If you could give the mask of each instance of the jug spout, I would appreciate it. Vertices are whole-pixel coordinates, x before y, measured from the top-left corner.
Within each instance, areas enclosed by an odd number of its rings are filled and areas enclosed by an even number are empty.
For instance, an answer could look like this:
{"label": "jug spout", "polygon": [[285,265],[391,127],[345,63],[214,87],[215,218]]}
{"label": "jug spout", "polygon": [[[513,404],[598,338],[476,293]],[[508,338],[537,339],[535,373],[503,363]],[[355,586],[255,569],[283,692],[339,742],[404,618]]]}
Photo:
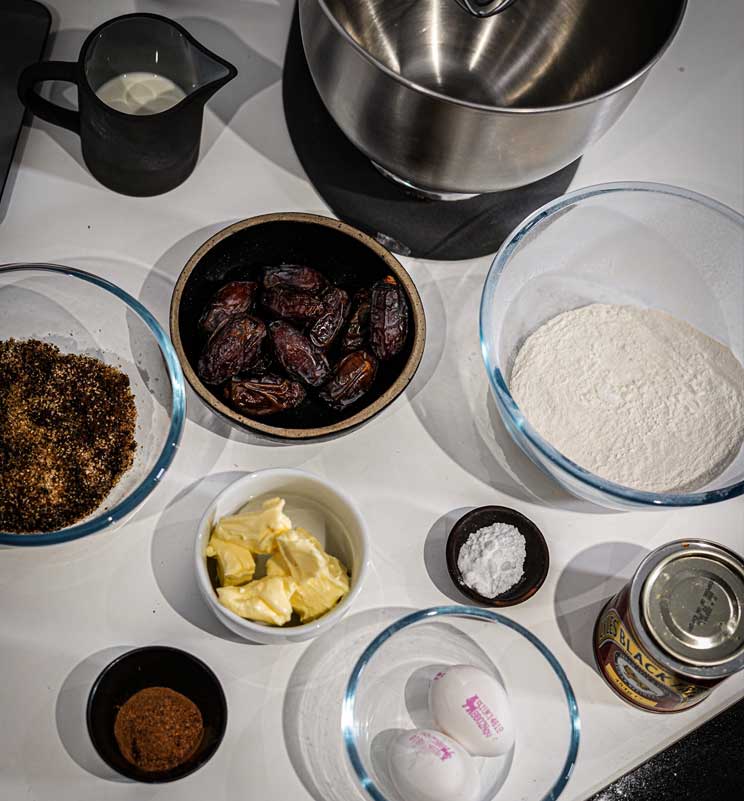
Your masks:
{"label": "jug spout", "polygon": [[194,93],[199,95],[205,102],[218,90],[237,76],[238,70],[234,65],[209,50],[199,43],[192,39],[191,44],[193,50],[192,57],[195,67],[194,71],[200,78],[196,84],[196,89]]}
{"label": "jug spout", "polygon": [[480,18],[484,18],[492,16],[503,11],[515,2],[515,0],[455,0],[458,4],[472,15]]}

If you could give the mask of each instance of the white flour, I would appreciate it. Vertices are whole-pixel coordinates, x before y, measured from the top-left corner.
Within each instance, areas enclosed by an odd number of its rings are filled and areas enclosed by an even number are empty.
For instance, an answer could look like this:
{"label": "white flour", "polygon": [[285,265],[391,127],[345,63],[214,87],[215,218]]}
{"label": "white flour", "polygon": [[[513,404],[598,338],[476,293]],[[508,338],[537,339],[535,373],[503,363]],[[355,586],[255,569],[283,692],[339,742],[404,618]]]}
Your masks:
{"label": "white flour", "polygon": [[529,335],[517,356],[509,383],[512,396],[533,427],[563,455],[599,476],[628,487],[655,492],[687,491],[701,488],[718,475],[734,460],[744,440],[744,368],[729,349],[681,320],[663,312],[628,306],[593,304],[558,315]]}
{"label": "white flour", "polygon": [[471,533],[458,554],[458,568],[462,577],[463,583],[486,598],[494,598],[515,586],[523,578],[526,553],[526,542],[524,537],[515,526],[502,523],[496,523]]}

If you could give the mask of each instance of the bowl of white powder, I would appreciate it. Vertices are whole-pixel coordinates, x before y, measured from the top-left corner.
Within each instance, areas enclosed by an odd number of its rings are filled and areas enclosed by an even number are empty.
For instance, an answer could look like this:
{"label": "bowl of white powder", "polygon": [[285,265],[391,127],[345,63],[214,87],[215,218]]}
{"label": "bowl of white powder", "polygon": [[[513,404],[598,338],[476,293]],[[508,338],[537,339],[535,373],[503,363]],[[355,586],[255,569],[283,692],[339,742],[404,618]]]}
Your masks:
{"label": "bowl of white powder", "polygon": [[483,506],[471,510],[456,522],[449,535],[446,546],[446,559],[449,573],[458,590],[477,603],[499,608],[516,605],[530,599],[543,585],[549,571],[549,550],[542,533],[534,523],[516,510],[499,506]]}
{"label": "bowl of white powder", "polygon": [[680,188],[650,183],[614,183],[578,190],[541,207],[511,234],[496,256],[483,289],[480,322],[482,350],[495,404],[508,431],[529,458],[575,495],[601,505],[620,509],[704,505],[744,494],[744,216],[709,198]]}

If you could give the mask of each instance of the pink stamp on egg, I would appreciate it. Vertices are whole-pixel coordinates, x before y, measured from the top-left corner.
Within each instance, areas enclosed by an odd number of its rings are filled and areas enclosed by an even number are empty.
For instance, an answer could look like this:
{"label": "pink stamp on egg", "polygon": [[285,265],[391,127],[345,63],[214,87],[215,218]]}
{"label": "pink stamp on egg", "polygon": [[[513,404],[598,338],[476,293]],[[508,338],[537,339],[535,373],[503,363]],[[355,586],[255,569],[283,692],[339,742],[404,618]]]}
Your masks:
{"label": "pink stamp on egg", "polygon": [[423,731],[413,733],[409,739],[410,744],[414,746],[421,752],[428,752],[434,755],[443,762],[446,761],[454,756],[454,751],[441,739],[431,732]]}
{"label": "pink stamp on egg", "polygon": [[466,699],[462,707],[477,726],[485,738],[498,737],[504,731],[504,727],[485,702],[476,694],[475,694]]}

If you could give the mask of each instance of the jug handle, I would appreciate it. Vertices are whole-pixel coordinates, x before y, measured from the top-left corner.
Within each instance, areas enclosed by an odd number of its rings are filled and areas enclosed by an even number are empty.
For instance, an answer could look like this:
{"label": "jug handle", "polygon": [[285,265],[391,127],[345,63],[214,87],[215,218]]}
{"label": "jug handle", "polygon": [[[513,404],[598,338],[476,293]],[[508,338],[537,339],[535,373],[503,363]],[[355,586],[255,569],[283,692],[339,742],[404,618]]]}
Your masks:
{"label": "jug handle", "polygon": [[480,18],[484,18],[492,16],[503,11],[515,2],[515,0],[456,0],[461,6],[471,14]]}
{"label": "jug handle", "polygon": [[18,84],[18,94],[21,101],[33,114],[53,124],[58,125],[79,134],[80,130],[79,112],[64,108],[47,100],[39,95],[35,88],[38,83],[54,80],[63,81],[78,84],[77,69],[78,65],[73,62],[65,62],[49,61],[30,65],[22,71]]}

